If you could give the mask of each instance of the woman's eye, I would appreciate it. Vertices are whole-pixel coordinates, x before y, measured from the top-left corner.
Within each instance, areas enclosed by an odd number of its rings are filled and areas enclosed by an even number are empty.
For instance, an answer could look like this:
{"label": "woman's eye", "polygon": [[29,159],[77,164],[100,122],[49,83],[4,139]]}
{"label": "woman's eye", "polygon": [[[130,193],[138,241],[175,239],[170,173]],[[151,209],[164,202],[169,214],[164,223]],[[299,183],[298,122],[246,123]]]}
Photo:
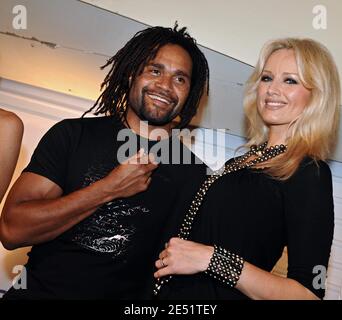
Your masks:
{"label": "woman's eye", "polygon": [[298,82],[294,79],[290,78],[286,78],[285,81],[287,84],[298,84]]}
{"label": "woman's eye", "polygon": [[261,81],[266,82],[268,82],[272,80],[272,78],[270,76],[264,75],[261,77]]}

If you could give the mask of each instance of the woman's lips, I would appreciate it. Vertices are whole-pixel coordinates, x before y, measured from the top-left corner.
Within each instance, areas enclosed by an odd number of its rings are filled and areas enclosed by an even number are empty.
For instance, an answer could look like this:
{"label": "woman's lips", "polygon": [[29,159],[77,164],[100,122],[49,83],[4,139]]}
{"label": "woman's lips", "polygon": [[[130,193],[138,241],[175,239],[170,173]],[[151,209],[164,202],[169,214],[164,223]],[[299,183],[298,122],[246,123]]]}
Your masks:
{"label": "woman's lips", "polygon": [[270,100],[266,100],[265,103],[265,107],[273,109],[278,109],[287,105],[287,103],[282,101],[276,101]]}

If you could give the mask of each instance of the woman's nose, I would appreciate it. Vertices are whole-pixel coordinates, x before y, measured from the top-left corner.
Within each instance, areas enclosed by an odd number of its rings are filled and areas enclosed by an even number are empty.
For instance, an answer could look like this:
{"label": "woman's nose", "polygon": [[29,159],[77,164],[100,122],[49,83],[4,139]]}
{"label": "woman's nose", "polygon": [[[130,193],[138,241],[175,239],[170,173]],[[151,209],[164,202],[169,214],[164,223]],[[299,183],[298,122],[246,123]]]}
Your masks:
{"label": "woman's nose", "polygon": [[267,89],[267,93],[270,95],[275,95],[273,94],[279,95],[281,92],[281,90],[279,82],[275,81],[271,81],[273,82],[270,82],[268,87]]}

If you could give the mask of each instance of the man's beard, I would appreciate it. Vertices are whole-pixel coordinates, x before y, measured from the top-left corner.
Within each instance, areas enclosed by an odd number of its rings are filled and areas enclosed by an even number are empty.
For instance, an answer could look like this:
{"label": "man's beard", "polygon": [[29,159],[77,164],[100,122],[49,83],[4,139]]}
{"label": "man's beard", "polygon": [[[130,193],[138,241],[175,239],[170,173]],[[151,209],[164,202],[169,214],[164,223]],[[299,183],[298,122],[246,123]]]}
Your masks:
{"label": "man's beard", "polygon": [[[149,125],[160,126],[165,125],[171,122],[178,114],[179,113],[175,112],[176,107],[171,109],[162,116],[157,118],[153,117],[148,110],[146,106],[145,99],[146,92],[147,91],[143,92],[141,104],[139,109],[137,113],[138,117],[143,121],[148,121]],[[178,102],[179,101],[173,103],[177,106]]]}
{"label": "man's beard", "polygon": [[164,116],[156,118],[151,116],[149,112],[148,112],[146,108],[145,103],[143,103],[140,110],[138,115],[141,120],[144,121],[148,121],[149,124],[156,126],[160,126],[165,125],[172,121],[176,116],[176,113],[174,116],[173,111],[174,110],[171,110],[164,115]]}

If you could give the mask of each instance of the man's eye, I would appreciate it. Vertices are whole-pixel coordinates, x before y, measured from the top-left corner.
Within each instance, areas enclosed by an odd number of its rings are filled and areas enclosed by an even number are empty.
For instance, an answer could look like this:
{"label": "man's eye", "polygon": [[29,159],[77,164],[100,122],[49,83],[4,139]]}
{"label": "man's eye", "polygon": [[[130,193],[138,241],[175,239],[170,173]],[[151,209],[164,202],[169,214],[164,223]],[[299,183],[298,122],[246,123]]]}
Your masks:
{"label": "man's eye", "polygon": [[273,79],[269,76],[265,75],[261,77],[261,81],[264,82],[268,82],[272,80]]}
{"label": "man's eye", "polygon": [[155,75],[159,75],[160,73],[161,72],[157,69],[151,69],[151,71],[150,72]]}
{"label": "man's eye", "polygon": [[298,82],[294,79],[290,78],[286,78],[285,81],[287,84],[298,84]]}
{"label": "man's eye", "polygon": [[179,83],[185,83],[185,79],[182,77],[176,77],[176,81]]}

